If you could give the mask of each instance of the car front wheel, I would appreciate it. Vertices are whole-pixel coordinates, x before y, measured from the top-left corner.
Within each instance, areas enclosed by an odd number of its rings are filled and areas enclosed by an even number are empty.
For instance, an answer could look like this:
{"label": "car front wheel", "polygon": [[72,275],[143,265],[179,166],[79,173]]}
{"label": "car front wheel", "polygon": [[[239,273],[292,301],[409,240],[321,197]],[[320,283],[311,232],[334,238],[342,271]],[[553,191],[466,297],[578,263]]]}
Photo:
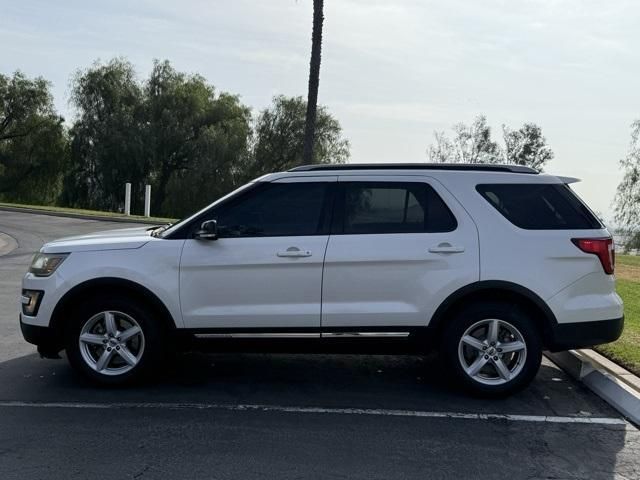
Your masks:
{"label": "car front wheel", "polygon": [[68,359],[72,366],[89,378],[103,384],[123,384],[136,380],[149,373],[162,362],[162,332],[150,313],[142,304],[126,298],[109,299],[89,301],[80,307],[70,324],[66,336],[66,348]]}

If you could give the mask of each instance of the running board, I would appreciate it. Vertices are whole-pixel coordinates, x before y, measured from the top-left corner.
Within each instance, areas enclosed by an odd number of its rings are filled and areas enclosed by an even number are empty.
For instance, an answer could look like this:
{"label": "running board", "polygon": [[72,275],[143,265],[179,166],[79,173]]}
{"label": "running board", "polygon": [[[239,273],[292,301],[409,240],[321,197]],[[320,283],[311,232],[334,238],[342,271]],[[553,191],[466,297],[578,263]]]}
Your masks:
{"label": "running board", "polygon": [[307,332],[263,332],[248,333],[244,332],[228,333],[196,333],[194,337],[204,339],[299,339],[340,338],[401,338],[409,336],[409,332],[368,332],[346,331],[337,331],[335,332],[309,333]]}

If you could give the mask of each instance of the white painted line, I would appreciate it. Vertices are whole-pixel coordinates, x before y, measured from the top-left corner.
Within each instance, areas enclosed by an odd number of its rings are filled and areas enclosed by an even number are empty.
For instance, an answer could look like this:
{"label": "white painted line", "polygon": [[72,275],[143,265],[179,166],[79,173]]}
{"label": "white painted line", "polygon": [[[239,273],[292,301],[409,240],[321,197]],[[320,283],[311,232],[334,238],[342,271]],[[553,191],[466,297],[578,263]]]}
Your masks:
{"label": "white painted line", "polygon": [[471,413],[378,409],[342,408],[302,407],[272,405],[236,404],[194,403],[164,403],[160,402],[138,403],[87,403],[65,402],[42,402],[0,401],[0,408],[57,408],[80,409],[132,409],[205,410],[214,409],[232,411],[283,412],[288,413],[362,415],[408,417],[477,420],[500,420],[514,422],[565,423],[605,425],[631,425],[626,421],[620,418],[592,417],[553,416]]}

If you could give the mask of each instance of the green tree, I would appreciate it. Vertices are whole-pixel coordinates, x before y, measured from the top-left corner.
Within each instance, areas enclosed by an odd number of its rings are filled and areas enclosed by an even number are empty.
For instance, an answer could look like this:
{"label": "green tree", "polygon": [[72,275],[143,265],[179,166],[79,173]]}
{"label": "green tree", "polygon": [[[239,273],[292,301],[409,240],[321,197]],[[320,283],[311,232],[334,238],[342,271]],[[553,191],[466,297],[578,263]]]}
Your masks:
{"label": "green tree", "polygon": [[19,71],[11,77],[0,74],[0,198],[7,201],[43,204],[53,203],[58,196],[61,186],[62,172],[68,156],[68,141],[62,117],[55,112],[49,83],[41,78],[29,79]]}
{"label": "green tree", "polygon": [[[275,96],[271,106],[260,113],[255,122],[252,154],[249,164],[245,167],[248,176],[256,177],[270,172],[285,170],[301,164],[303,158],[306,103],[302,97],[295,97]],[[345,163],[349,157],[349,142],[343,137],[340,123],[329,113],[325,107],[319,106],[317,112],[313,156],[308,163]]]}
{"label": "green tree", "polygon": [[620,161],[621,168],[624,173],[623,179],[618,186],[614,202],[615,206],[615,218],[622,231],[629,238],[627,248],[640,248],[640,120],[635,120],[631,126],[631,139],[628,152],[625,158]]}
{"label": "green tree", "polygon": [[147,126],[146,133],[151,162],[149,179],[152,185],[153,211],[157,214],[184,214],[190,209],[202,206],[232,189],[236,182],[236,169],[246,157],[251,126],[251,110],[242,104],[237,96],[224,93],[217,95],[213,86],[199,75],[187,75],[177,71],[166,61],[156,62],[144,89],[145,93]]}
{"label": "green tree", "polygon": [[322,33],[324,17],[323,8],[323,0],[313,0],[313,7],[312,49],[311,52],[307,102],[306,109],[304,139],[302,163],[313,163],[314,157],[313,151],[316,144],[315,139],[315,133],[317,126],[317,104],[319,85],[319,77],[321,61]]}
{"label": "green tree", "polygon": [[454,140],[454,144],[456,157],[459,162],[468,163],[497,163],[500,158],[500,148],[496,142],[491,139],[491,130],[484,115],[479,115],[470,126],[463,123],[459,123],[453,127],[455,133]]}
{"label": "green tree", "polygon": [[461,122],[453,126],[453,140],[449,140],[443,132],[435,132],[436,143],[428,148],[427,153],[429,160],[433,162],[458,163],[498,163],[501,156],[501,150],[497,143],[491,139],[491,130],[484,115],[478,115],[471,124],[467,125]]}
{"label": "green tree", "polygon": [[142,92],[137,82],[134,68],[127,60],[117,58],[105,64],[96,63],[87,70],[78,72],[73,80],[71,100],[78,113],[77,119],[71,131],[71,167],[65,179],[62,201],[66,205],[107,210],[122,211],[124,202],[124,183],[130,181],[139,192],[149,168],[149,161],[145,147],[145,140],[142,134],[145,123]]}
{"label": "green tree", "polygon": [[124,184],[131,181],[133,189],[132,210],[141,213],[145,183],[152,186],[152,215],[178,216],[200,207],[233,188],[239,175],[237,170],[246,160],[251,127],[251,112],[235,95],[219,94],[200,75],[189,75],[176,71],[168,61],[156,61],[148,79],[143,82],[137,81],[133,65],[123,59],[115,59],[105,64],[97,63],[84,72],[79,72],[73,82],[72,101],[78,111],[78,119],[72,130],[72,168],[65,181],[64,202],[69,205],[111,210],[123,210]]}
{"label": "green tree", "polygon": [[546,163],[554,158],[554,153],[547,144],[546,139],[543,135],[541,127],[533,123],[526,123],[519,129],[513,130],[503,124],[503,137],[505,145],[504,154],[504,163],[527,166],[541,171]]}
{"label": "green tree", "polygon": [[427,155],[429,162],[436,163],[455,163],[455,148],[453,143],[447,136],[445,132],[441,132],[435,131],[434,136],[435,142],[428,147],[427,151]]}
{"label": "green tree", "polygon": [[430,162],[441,163],[501,163],[527,166],[539,170],[554,157],[553,151],[547,144],[541,128],[533,123],[526,123],[520,128],[515,130],[503,125],[503,134],[504,148],[492,139],[491,130],[484,115],[480,115],[469,125],[459,123],[453,126],[454,134],[452,140],[443,132],[434,132],[435,142],[427,148],[427,156]]}
{"label": "green tree", "polygon": [[[145,183],[152,186],[152,214],[162,216],[182,216],[209,203],[250,179],[268,172],[286,169],[301,164],[303,159],[306,103],[302,98],[275,97],[272,106],[263,111],[254,119],[249,108],[235,95],[220,93],[200,75],[190,75],[175,70],[168,61],[156,61],[147,80],[137,81],[133,65],[123,59],[115,59],[105,64],[98,63],[76,75],[73,82],[72,101],[78,112],[77,120],[71,131],[71,168],[65,179],[63,201],[66,205],[111,210],[123,210],[125,182],[132,182],[132,212],[141,212]],[[343,138],[339,122],[320,106],[317,113],[313,158],[313,163],[343,163],[349,158],[349,142]]]}

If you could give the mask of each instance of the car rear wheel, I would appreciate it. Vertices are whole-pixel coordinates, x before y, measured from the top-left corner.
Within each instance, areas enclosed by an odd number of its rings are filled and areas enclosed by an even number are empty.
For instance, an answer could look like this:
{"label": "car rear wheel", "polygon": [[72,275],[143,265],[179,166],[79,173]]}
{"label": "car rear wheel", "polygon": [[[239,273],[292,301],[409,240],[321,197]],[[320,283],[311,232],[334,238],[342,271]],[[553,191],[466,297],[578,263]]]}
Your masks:
{"label": "car rear wheel", "polygon": [[68,359],[72,366],[86,376],[97,382],[110,385],[128,383],[141,378],[157,368],[162,362],[162,331],[150,311],[142,304],[126,298],[93,299],[82,305],[72,319],[66,333],[66,348]]}
{"label": "car rear wheel", "polygon": [[488,396],[506,396],[527,386],[535,376],[541,363],[542,346],[539,332],[529,315],[517,306],[497,303],[482,303],[465,308],[453,317],[444,332],[443,341],[445,359],[456,383],[472,393]]}

